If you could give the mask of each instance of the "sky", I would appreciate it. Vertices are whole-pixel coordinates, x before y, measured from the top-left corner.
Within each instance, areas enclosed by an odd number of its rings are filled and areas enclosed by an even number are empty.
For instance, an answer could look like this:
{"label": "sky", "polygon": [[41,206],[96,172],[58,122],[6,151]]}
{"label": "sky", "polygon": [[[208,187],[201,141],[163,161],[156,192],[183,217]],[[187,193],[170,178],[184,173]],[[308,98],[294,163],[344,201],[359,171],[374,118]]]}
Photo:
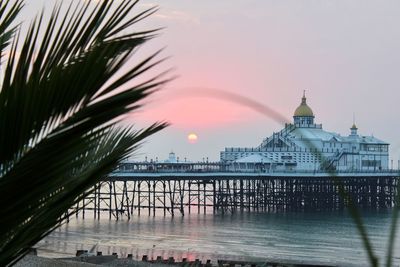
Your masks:
{"label": "sky", "polygon": [[[138,113],[130,114],[123,123],[144,127],[155,121],[167,121],[172,124],[166,129],[149,138],[135,156],[134,160],[153,159],[165,160],[171,150],[182,159],[197,161],[208,159],[213,162],[219,160],[219,152],[226,147],[254,147],[259,145],[264,138],[281,129],[285,121],[292,121],[293,112],[300,103],[302,94],[306,89],[307,101],[314,112],[316,123],[322,123],[325,130],[349,135],[354,116],[361,135],[372,135],[391,144],[390,157],[397,164],[400,154],[400,125],[398,115],[400,95],[399,87],[400,71],[400,1],[341,0],[217,0],[178,0],[150,1],[142,0],[132,14],[153,6],[158,6],[158,12],[139,24],[137,29],[150,29],[162,27],[160,35],[141,48],[138,56],[150,55],[163,47],[160,57],[169,57],[148,75],[172,68],[171,75],[177,77],[147,100],[145,105]],[[262,114],[253,108],[216,92],[220,91],[254,101],[276,112],[285,120]],[[46,4],[46,8],[57,1],[51,0],[28,0],[24,12],[27,17],[32,16]],[[191,132],[198,136],[197,142],[190,142],[186,139]],[[128,64],[137,64],[137,58],[132,58]]]}

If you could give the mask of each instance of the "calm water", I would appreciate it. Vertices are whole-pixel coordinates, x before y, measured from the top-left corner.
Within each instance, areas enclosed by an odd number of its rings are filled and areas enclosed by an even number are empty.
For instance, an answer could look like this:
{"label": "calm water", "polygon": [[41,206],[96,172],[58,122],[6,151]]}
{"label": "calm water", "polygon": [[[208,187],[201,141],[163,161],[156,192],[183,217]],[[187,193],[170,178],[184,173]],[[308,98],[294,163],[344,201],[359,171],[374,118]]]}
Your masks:
{"label": "calm water", "polygon": [[[363,266],[366,262],[366,257],[358,234],[351,218],[346,213],[314,213],[261,214],[245,213],[233,215],[191,215],[171,217],[149,217],[145,216],[137,217],[130,221],[117,221],[105,219],[98,220],[88,219],[75,219],[63,226],[38,244],[40,254],[44,256],[62,256],[75,254],[77,249],[89,249],[97,244],[96,250],[102,251],[104,255],[116,252],[123,255],[130,253],[139,259],[144,253],[154,258],[159,255],[166,257],[173,256],[178,259],[184,257],[191,259],[229,259],[252,260],[279,259],[312,262],[334,263],[346,266],[352,264]],[[363,217],[376,252],[381,257],[385,255],[385,251],[391,217],[391,213],[366,213]],[[400,251],[395,251],[395,267],[400,265]],[[400,238],[395,243],[400,244]]]}

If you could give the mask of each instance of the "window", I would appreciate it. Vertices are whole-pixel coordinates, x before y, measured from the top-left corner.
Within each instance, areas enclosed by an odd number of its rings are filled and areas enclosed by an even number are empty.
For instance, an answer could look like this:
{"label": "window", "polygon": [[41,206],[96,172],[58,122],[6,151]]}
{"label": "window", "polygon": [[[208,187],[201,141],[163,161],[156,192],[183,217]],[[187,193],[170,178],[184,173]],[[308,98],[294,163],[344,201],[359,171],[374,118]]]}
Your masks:
{"label": "window", "polygon": [[362,160],[362,167],[380,167],[381,165],[381,160]]}

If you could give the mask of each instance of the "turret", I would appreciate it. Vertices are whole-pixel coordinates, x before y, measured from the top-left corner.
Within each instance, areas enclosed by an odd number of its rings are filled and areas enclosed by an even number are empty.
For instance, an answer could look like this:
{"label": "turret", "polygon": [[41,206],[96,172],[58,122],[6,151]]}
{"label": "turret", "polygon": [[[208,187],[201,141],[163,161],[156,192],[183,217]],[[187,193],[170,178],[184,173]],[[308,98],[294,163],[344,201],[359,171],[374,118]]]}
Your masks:
{"label": "turret", "polygon": [[357,129],[358,131],[358,129],[355,124],[354,122],[351,128],[350,127],[351,132],[350,136],[358,136]]}

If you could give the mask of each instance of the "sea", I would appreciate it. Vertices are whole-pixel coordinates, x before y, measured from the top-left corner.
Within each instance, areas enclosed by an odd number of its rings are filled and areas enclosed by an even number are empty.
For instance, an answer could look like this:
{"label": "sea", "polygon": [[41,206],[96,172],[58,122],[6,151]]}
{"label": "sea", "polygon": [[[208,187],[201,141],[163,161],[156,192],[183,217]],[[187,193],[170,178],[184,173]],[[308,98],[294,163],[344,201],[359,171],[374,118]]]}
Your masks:
{"label": "sea", "polygon": [[[352,218],[347,212],[283,213],[253,213],[246,212],[231,214],[187,214],[183,216],[135,216],[129,220],[125,219],[117,221],[106,216],[100,219],[86,218],[73,218],[37,244],[38,254],[45,257],[61,257],[74,256],[77,250],[83,249],[95,252],[100,250],[104,254],[118,253],[119,257],[125,257],[130,254],[139,261],[145,254],[151,259],[160,256],[164,258],[173,257],[177,260],[184,258],[191,260],[199,259],[203,261],[210,259],[215,263],[219,260],[237,260],[262,262],[271,261],[323,264],[329,264],[341,266],[368,266],[368,258],[362,241]],[[364,212],[362,218],[375,254],[379,259],[380,263],[384,263],[386,255],[392,217],[392,211],[383,212]],[[394,266],[400,266],[400,239],[396,235],[394,254]]]}

